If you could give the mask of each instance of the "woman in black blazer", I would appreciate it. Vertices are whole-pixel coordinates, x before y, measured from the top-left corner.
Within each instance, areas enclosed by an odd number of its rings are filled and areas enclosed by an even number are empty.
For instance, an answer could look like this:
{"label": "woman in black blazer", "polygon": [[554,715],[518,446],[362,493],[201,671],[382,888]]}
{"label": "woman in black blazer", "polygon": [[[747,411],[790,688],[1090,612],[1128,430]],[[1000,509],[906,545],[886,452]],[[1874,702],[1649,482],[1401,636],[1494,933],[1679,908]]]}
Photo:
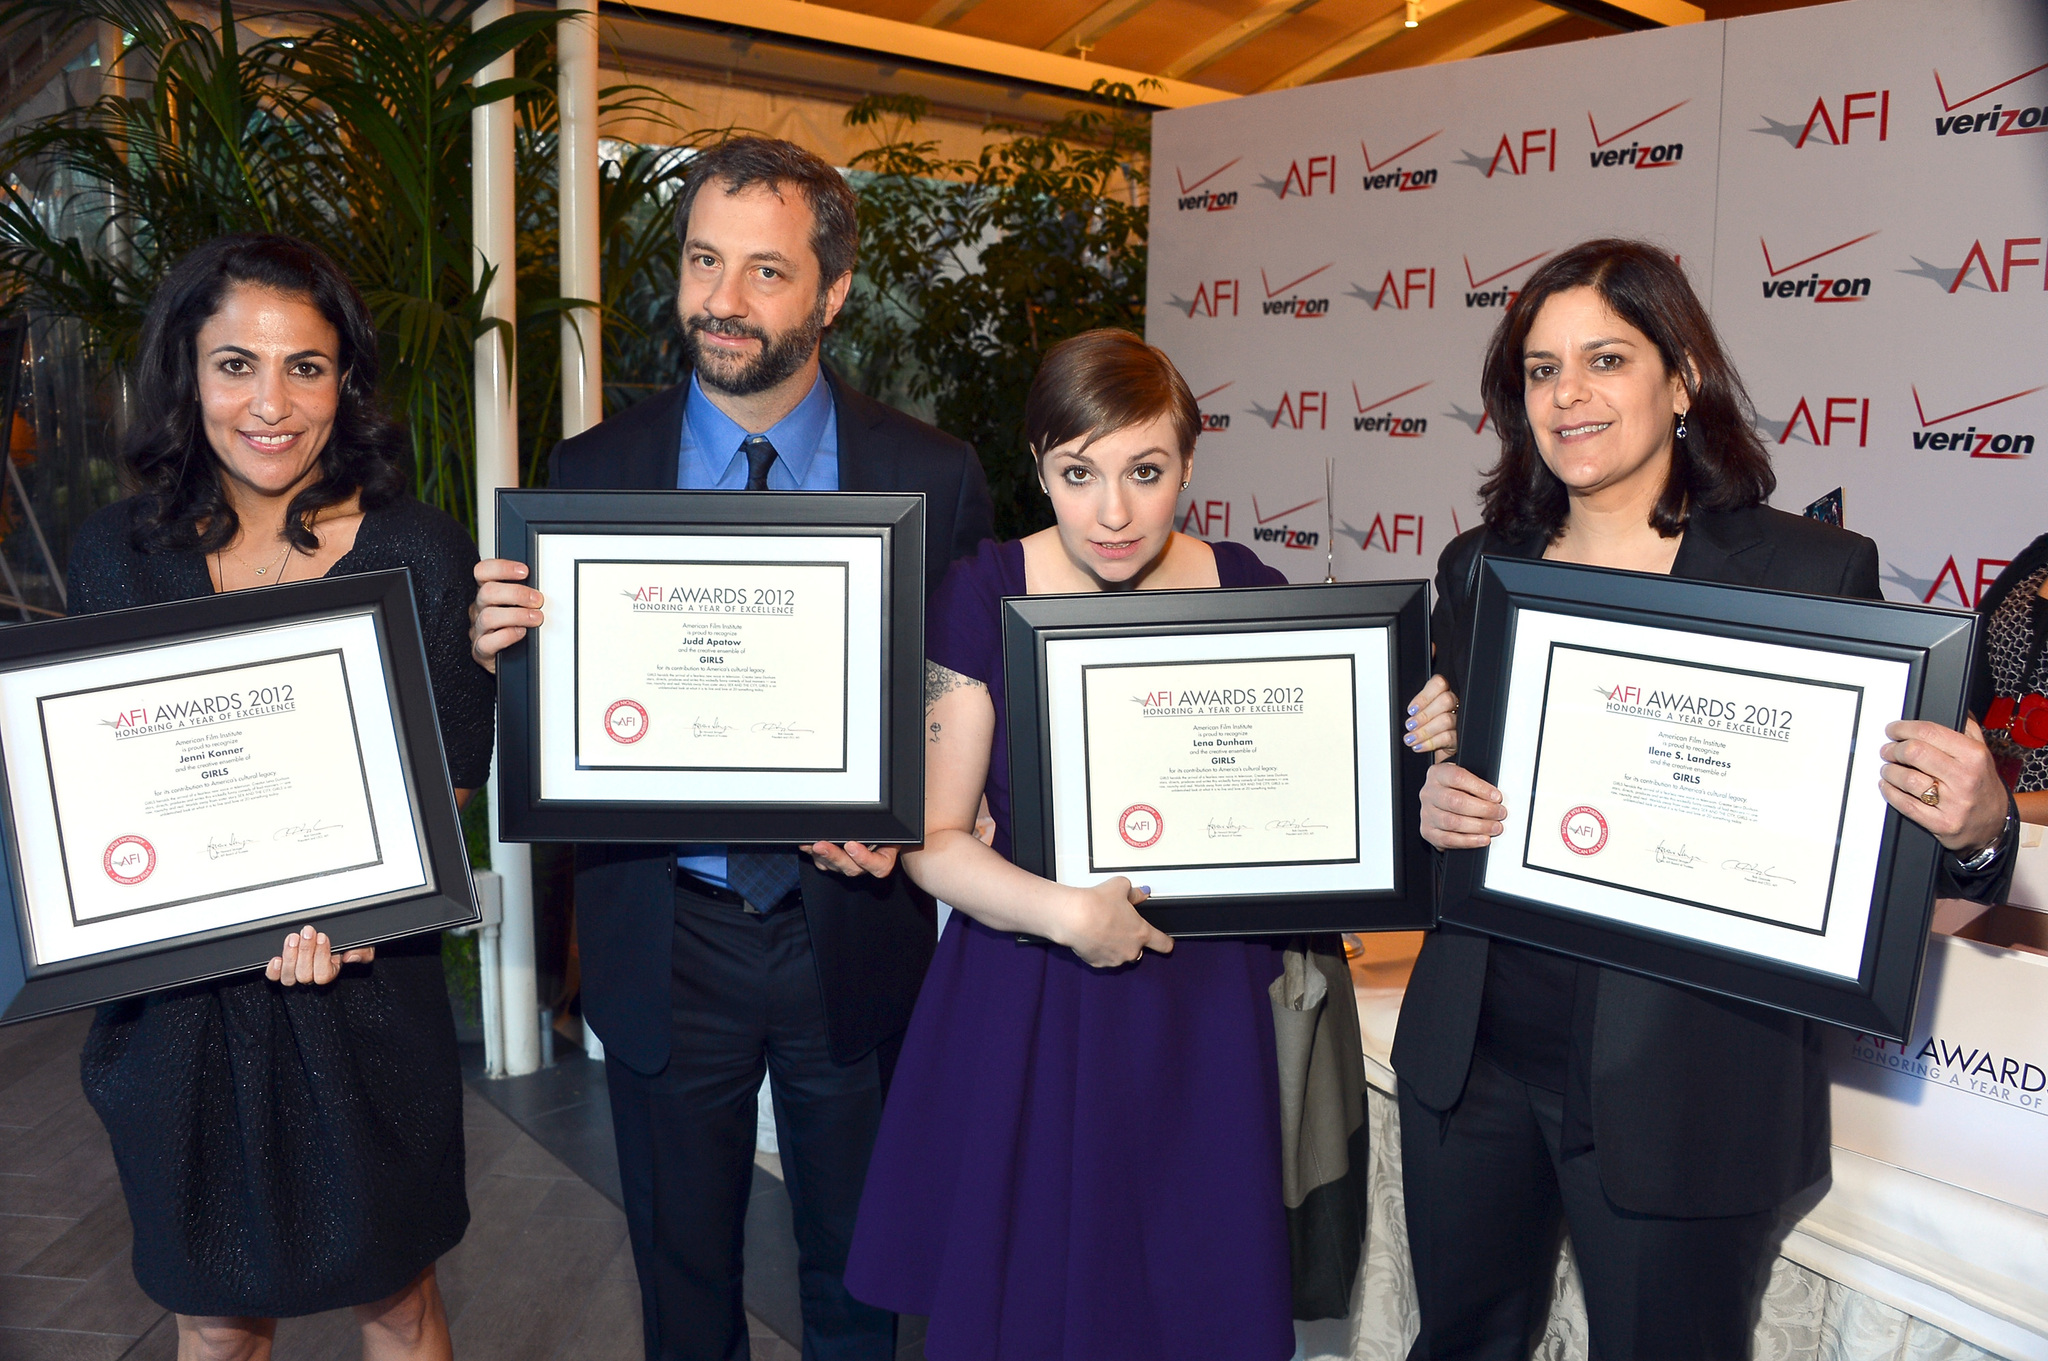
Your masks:
{"label": "woman in black blazer", "polygon": [[[1399,1076],[1404,1185],[1422,1328],[1409,1358],[1524,1358],[1544,1324],[1559,1233],[1568,1230],[1583,1278],[1593,1356],[1726,1359],[1746,1355],[1781,1204],[1828,1173],[1828,1085],[1817,1025],[1793,1016],[1444,926],[1428,937],[1408,987],[1392,1057]],[[1680,266],[1665,252],[1639,242],[1589,241],[1545,263],[1508,311],[1487,352],[1482,387],[1503,451],[1483,486],[1485,524],[1454,539],[1439,560],[1436,675],[1412,703],[1407,742],[1437,756],[1422,795],[1423,836],[1439,849],[1482,847],[1504,827],[1500,792],[1455,764],[1457,699],[1467,674],[1473,584],[1481,554],[1524,556],[1829,595],[1880,599],[1877,550],[1868,539],[1766,507],[1776,479],[1747,415],[1747,398]],[[1885,798],[1948,846],[1946,893],[1990,897],[2009,879],[2016,825],[1980,733],[1905,722],[1888,728]]]}

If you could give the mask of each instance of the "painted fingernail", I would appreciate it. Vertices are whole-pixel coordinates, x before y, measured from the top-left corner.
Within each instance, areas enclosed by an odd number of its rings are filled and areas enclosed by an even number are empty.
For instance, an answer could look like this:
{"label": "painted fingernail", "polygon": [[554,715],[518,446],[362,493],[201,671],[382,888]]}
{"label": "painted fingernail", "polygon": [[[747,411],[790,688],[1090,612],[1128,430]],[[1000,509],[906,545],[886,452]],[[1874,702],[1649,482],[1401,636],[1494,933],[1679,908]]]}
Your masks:
{"label": "painted fingernail", "polygon": [[1404,735],[1403,740],[1405,744],[1412,746],[1417,742],[1417,735],[1411,732]]}
{"label": "painted fingernail", "polygon": [[1149,885],[1138,885],[1138,891],[1150,895],[1151,890]]}
{"label": "painted fingernail", "polygon": [[1407,709],[1407,713],[1410,715],[1414,715],[1417,711],[1417,705],[1411,704]]}
{"label": "painted fingernail", "polygon": [[1414,718],[1409,718],[1405,724],[1405,728],[1409,730],[1415,729],[1418,725],[1418,720]]}

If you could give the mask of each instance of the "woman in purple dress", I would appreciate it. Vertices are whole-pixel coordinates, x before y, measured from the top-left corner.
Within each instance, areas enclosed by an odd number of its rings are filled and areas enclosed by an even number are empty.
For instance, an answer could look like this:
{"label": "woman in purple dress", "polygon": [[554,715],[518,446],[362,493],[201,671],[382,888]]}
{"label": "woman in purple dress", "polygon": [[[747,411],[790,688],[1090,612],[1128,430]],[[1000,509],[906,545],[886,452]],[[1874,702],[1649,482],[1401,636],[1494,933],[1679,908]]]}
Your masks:
{"label": "woman in purple dress", "polygon": [[[936,1361],[1283,1361],[1294,1352],[1272,1016],[1267,989],[1281,968],[1278,948],[1248,940],[1172,940],[1133,910],[1147,892],[1121,876],[1087,889],[1057,885],[1010,863],[1011,807],[999,614],[1003,596],[1278,584],[1284,579],[1239,544],[1209,544],[1172,532],[1173,511],[1189,477],[1200,416],[1188,388],[1164,354],[1125,332],[1099,329],[1050,350],[1026,402],[1027,433],[1057,526],[957,562],[932,600],[927,633],[927,840],[902,861],[915,882],[953,907],[904,1042],[867,1180],[846,1279],[854,1295],[884,1308],[931,1316],[925,1351]],[[993,842],[976,835],[984,798]],[[1018,944],[1019,932],[1056,942],[1051,947]]]}

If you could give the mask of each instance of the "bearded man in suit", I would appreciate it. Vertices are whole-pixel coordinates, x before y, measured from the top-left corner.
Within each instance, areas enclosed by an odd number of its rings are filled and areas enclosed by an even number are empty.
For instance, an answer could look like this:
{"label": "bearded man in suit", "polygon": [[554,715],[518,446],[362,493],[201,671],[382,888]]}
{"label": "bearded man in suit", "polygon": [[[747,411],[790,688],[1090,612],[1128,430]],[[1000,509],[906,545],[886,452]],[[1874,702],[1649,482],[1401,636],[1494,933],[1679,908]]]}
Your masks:
{"label": "bearded man in suit", "polygon": [[[584,1016],[605,1045],[607,1079],[650,1361],[744,1361],[750,1352],[741,1296],[742,1244],[763,1067],[771,1076],[779,1143],[799,1248],[805,1361],[893,1361],[895,1317],[848,1296],[842,1274],[890,1070],[934,944],[933,905],[894,871],[896,849],[822,843],[784,849],[625,845],[578,845],[575,880]],[[549,464],[552,488],[925,492],[927,500],[927,589],[993,529],[986,481],[972,447],[853,390],[821,367],[820,342],[850,290],[858,240],[855,195],[825,161],[787,141],[740,136],[693,159],[674,216],[682,252],[678,305],[693,376],[557,447]],[[470,638],[477,661],[494,671],[497,653],[543,623],[543,600],[517,562],[483,561]]]}

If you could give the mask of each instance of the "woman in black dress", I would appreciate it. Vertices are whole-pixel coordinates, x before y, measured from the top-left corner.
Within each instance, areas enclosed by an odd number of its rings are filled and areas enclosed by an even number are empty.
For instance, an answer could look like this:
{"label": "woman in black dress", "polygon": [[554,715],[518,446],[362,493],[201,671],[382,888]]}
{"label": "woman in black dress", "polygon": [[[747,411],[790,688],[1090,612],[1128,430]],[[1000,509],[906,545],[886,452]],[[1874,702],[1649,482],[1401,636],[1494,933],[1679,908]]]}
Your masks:
{"label": "woman in black dress", "polygon": [[[146,1294],[178,1315],[180,1358],[266,1359],[277,1318],[354,1306],[363,1326],[365,1358],[446,1358],[452,1354],[433,1264],[467,1229],[459,1064],[436,934],[336,954],[312,924],[287,938],[262,975],[192,986],[101,1007],[82,1054],[83,1088],[109,1133],[134,1228],[134,1273]],[[291,237],[242,235],[220,238],[183,258],[164,281],[146,316],[136,373],[136,414],[122,457],[136,494],[96,514],[81,528],[70,566],[73,612],[92,613],[344,573],[410,568],[445,746],[459,800],[484,781],[490,759],[492,680],[467,655],[466,622],[476,550],[460,526],[407,493],[403,435],[376,409],[377,337],[361,298],[331,259]]]}

